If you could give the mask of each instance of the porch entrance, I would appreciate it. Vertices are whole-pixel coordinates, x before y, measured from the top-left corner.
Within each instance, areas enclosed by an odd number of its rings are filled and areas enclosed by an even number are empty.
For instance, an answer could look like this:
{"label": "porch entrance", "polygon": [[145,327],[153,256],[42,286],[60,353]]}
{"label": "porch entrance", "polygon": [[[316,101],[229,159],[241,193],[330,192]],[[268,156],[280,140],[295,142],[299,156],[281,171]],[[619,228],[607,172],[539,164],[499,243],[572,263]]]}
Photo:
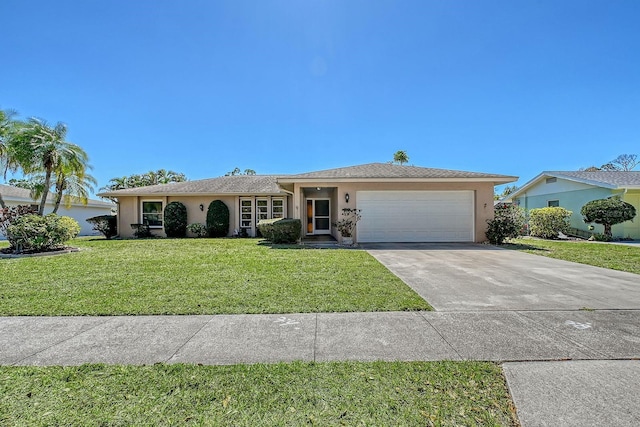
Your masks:
{"label": "porch entrance", "polygon": [[307,207],[307,218],[306,235],[313,235],[330,234],[331,230],[330,205],[330,199],[325,198],[306,199]]}

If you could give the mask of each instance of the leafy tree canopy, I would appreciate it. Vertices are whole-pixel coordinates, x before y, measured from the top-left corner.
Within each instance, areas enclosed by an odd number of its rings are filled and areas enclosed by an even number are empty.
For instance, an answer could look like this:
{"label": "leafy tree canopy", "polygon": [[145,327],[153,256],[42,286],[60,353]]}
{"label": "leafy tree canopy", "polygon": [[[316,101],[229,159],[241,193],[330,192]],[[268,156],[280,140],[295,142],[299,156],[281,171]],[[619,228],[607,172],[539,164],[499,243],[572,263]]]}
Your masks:
{"label": "leafy tree canopy", "polygon": [[403,165],[403,164],[408,163],[409,159],[409,157],[406,151],[404,150],[399,150],[394,153],[392,163]]}
{"label": "leafy tree canopy", "polygon": [[252,169],[246,169],[242,171],[237,167],[236,166],[233,170],[226,173],[225,176],[247,175],[256,175],[256,171]]}
{"label": "leafy tree canopy", "polygon": [[617,224],[633,219],[636,215],[636,210],[634,206],[622,200],[619,197],[615,196],[605,199],[600,199],[591,201],[585,204],[581,209],[581,213],[585,222],[590,223],[602,224],[604,227],[604,234],[611,239],[612,235],[611,226]]}
{"label": "leafy tree canopy", "polygon": [[188,180],[184,173],[179,173],[171,170],[159,169],[140,174],[134,174],[126,176],[112,178],[106,186],[101,188],[100,191],[112,191],[129,188],[143,187],[151,185],[166,184],[173,182],[183,182]]}

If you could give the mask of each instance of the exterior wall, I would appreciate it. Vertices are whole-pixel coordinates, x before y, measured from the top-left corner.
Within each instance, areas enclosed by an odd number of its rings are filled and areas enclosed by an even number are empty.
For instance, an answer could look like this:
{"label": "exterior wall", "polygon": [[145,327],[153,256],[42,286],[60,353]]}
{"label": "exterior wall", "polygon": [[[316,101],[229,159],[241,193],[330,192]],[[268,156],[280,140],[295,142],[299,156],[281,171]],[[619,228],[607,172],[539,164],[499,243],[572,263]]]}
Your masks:
{"label": "exterior wall", "polygon": [[[250,234],[251,236],[255,236],[255,200],[265,198],[285,198],[285,216],[290,216],[289,207],[291,204],[286,195],[279,196],[192,196],[187,195],[183,196],[143,196],[119,197],[118,218],[118,228],[120,237],[127,238],[133,238],[134,236],[131,224],[136,224],[141,223],[142,201],[163,201],[163,210],[169,202],[180,202],[184,204],[187,209],[187,224],[198,223],[205,224],[208,207],[213,200],[221,200],[225,203],[229,210],[229,227],[228,236],[233,235],[235,231],[240,229],[240,216],[239,207],[241,198],[250,198],[254,200],[253,206],[254,212],[254,226]],[[155,236],[165,237],[164,228],[152,228],[151,231]],[[187,237],[194,237],[191,233],[187,232]],[[199,210],[202,203],[204,210]]]}
{"label": "exterior wall", "polygon": [[[305,201],[304,188],[328,187],[334,189],[332,200],[332,222],[337,221],[343,208],[355,208],[357,204],[357,191],[408,191],[433,190],[438,191],[471,190],[475,193],[475,242],[482,242],[486,240],[486,234],[487,220],[493,218],[493,203],[494,187],[492,183],[476,182],[425,183],[415,182],[348,182],[344,183],[328,182],[316,182],[305,184],[294,184],[294,198],[293,217],[301,219],[304,227],[306,223]],[[332,227],[332,234],[336,239],[341,240],[341,236],[335,227]],[[345,196],[348,192],[350,197],[349,202],[345,202]],[[353,240],[357,242],[357,230]]]}
{"label": "exterior wall", "polygon": [[633,205],[636,210],[636,217],[631,221],[627,221],[621,224],[614,226],[612,230],[615,236],[630,237],[636,240],[640,240],[640,190],[631,190],[623,195],[623,200]]}

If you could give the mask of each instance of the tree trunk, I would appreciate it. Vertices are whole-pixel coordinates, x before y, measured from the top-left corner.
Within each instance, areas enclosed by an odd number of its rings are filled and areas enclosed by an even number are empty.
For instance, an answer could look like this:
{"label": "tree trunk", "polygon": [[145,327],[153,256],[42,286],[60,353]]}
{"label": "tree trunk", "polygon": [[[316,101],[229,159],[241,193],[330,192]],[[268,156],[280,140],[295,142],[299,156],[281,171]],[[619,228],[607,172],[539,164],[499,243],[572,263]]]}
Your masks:
{"label": "tree trunk", "polygon": [[604,234],[610,238],[612,238],[612,225],[610,224],[603,224],[604,228]]}
{"label": "tree trunk", "polygon": [[60,175],[56,183],[56,195],[54,207],[52,213],[56,215],[59,208],[65,187],[64,183],[60,181],[64,179],[64,175]]}
{"label": "tree trunk", "polygon": [[39,208],[38,213],[38,215],[43,216],[46,201],[51,183],[50,183],[52,171],[49,169],[47,169],[45,177],[45,179],[42,197]]}
{"label": "tree trunk", "polygon": [[6,209],[6,206],[1,194],[0,195],[0,208],[4,209],[5,207]]}

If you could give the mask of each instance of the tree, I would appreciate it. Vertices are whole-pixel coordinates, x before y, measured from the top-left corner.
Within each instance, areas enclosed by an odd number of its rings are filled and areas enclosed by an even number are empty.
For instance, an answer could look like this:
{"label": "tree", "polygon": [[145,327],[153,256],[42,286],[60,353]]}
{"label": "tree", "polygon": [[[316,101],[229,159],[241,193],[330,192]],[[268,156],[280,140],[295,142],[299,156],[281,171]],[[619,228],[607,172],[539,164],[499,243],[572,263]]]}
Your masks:
{"label": "tree", "polygon": [[632,171],[636,166],[640,165],[640,161],[637,154],[622,154],[599,167],[593,166],[581,169],[581,170],[589,172],[602,171]]}
{"label": "tree", "polygon": [[[11,110],[0,110],[0,166],[2,169],[4,178],[6,178],[6,174],[8,170],[16,170],[18,165],[12,152],[10,141],[18,126],[18,122],[12,118],[17,114]],[[4,209],[6,206],[0,193],[0,208]]]}
{"label": "tree", "polygon": [[525,223],[525,217],[523,209],[516,205],[508,203],[500,203],[494,207],[494,218],[487,221],[487,230],[485,234],[491,244],[502,245],[507,238],[515,238],[520,235]]}
{"label": "tree", "polygon": [[100,191],[112,191],[124,189],[141,187],[153,185],[166,184],[173,182],[183,182],[188,180],[184,173],[179,173],[171,170],[160,169],[156,170],[152,170],[142,174],[135,174],[128,176],[117,177],[110,179],[109,184],[104,187],[100,188]]}
{"label": "tree", "polygon": [[393,156],[393,163],[396,163],[402,165],[408,162],[409,161],[409,157],[406,151],[402,150],[398,150],[400,151],[395,152]]}
{"label": "tree", "polygon": [[635,154],[621,154],[615,159],[610,162],[617,170],[624,171],[630,171],[640,164],[640,160],[638,160],[638,156]]}
{"label": "tree", "polygon": [[506,186],[503,190],[501,194],[494,194],[494,198],[495,200],[499,200],[507,196],[516,192],[518,188],[516,185],[512,185],[514,186]]}
{"label": "tree", "polygon": [[225,176],[229,176],[246,175],[256,175],[256,171],[252,169],[246,169],[242,171],[237,167],[235,167],[234,170],[230,171],[225,174]]}
{"label": "tree", "polygon": [[591,223],[602,224],[604,227],[604,233],[610,240],[612,237],[612,226],[633,219],[636,215],[636,210],[634,206],[622,200],[617,196],[604,199],[600,199],[591,201],[585,204],[581,209],[581,213],[585,223]]}
{"label": "tree", "polygon": [[38,211],[38,215],[43,215],[45,203],[52,184],[52,179],[57,180],[59,173],[63,170],[72,171],[82,178],[88,166],[88,156],[84,150],[76,144],[66,141],[67,126],[59,121],[53,128],[40,119],[31,118],[26,125],[15,134],[13,138],[15,160],[26,174],[44,173],[41,199]]}

